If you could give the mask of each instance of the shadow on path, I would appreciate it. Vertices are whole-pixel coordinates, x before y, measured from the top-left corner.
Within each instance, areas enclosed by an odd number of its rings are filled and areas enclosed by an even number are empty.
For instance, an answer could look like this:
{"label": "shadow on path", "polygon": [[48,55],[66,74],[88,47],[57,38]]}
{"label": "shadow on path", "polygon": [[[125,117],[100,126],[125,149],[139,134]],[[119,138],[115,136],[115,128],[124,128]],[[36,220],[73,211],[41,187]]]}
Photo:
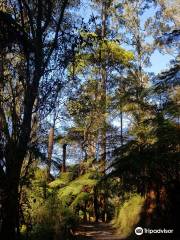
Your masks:
{"label": "shadow on path", "polygon": [[83,224],[81,225],[75,230],[74,237],[75,240],[119,240],[124,239],[115,233],[115,229],[109,224],[99,223],[93,223],[91,224]]}

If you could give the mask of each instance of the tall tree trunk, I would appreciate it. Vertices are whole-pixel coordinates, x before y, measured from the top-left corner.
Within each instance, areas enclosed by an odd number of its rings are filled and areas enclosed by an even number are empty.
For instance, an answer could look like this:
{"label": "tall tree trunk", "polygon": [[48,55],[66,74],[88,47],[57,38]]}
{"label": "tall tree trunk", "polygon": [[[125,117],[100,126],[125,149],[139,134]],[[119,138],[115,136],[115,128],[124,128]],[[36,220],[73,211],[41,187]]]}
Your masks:
{"label": "tall tree trunk", "polygon": [[[22,164],[25,156],[27,152],[28,143],[30,139],[31,127],[32,112],[35,99],[36,99],[38,86],[38,82],[40,78],[38,74],[36,86],[32,86],[34,90],[32,95],[32,88],[30,87],[25,94],[24,115],[21,127],[21,131],[19,134],[18,139],[14,140],[13,141],[13,137],[8,139],[8,141],[5,147],[5,151],[4,156],[6,164],[5,175],[6,185],[4,188],[5,199],[2,205],[3,210],[3,214],[1,232],[2,238],[0,239],[7,240],[14,240],[18,239],[19,223],[19,195],[18,191],[21,171]],[[14,134],[17,135],[17,133]]]}
{"label": "tall tree trunk", "polygon": [[4,187],[3,192],[4,197],[2,203],[2,218],[1,235],[1,239],[6,240],[14,240],[18,239],[19,227],[19,183],[22,163],[22,159],[19,155],[18,152],[18,148],[10,144],[6,151],[6,158],[7,162],[6,171],[6,182]]}
{"label": "tall tree trunk", "polygon": [[[106,97],[107,93],[106,91],[107,85],[107,75],[106,64],[104,60],[105,59],[101,59],[101,88],[102,94],[101,92],[102,114],[103,120],[102,124],[101,141],[101,150],[102,154],[101,158],[100,167],[101,174],[104,175],[105,173],[106,165],[106,161],[107,153],[106,155],[107,141],[106,137],[107,131],[107,118],[106,120],[107,102]],[[107,3],[104,1],[102,1],[102,27],[101,36],[102,44],[104,44],[104,42],[106,35],[106,31],[107,11]],[[102,221],[105,222],[106,220],[106,214],[107,204],[106,195],[104,192],[103,197],[103,204],[102,209],[103,207],[102,216]]]}
{"label": "tall tree trunk", "polygon": [[153,214],[154,216],[157,206],[157,195],[156,184],[154,183],[150,183],[147,190],[146,197],[145,205],[146,217],[145,219],[146,223],[147,226],[151,226],[152,222],[153,224],[152,218],[153,220]]}
{"label": "tall tree trunk", "polygon": [[[17,128],[12,119],[12,125],[8,126],[9,122],[5,122],[7,126],[5,130],[10,127],[13,136],[7,136],[6,143],[4,144],[3,159],[6,163],[5,170],[5,177],[6,186],[4,186],[4,194],[5,196],[2,205],[2,210],[3,214],[2,218],[1,237],[2,240],[13,240],[18,239],[19,211],[19,199],[18,192],[21,169],[23,161],[28,149],[28,144],[30,140],[30,136],[32,129],[32,115],[34,103],[38,95],[38,91],[40,79],[44,75],[44,71],[49,62],[53,52],[56,47],[58,39],[58,35],[63,18],[66,6],[68,5],[68,0],[63,0],[60,15],[56,24],[52,47],[48,47],[48,50],[45,46],[46,41],[43,36],[46,31],[51,28],[51,21],[48,22],[47,26],[43,30],[42,24],[43,20],[42,11],[42,5],[38,3],[38,9],[34,17],[32,18],[38,21],[31,20],[32,16],[32,7],[34,3],[30,4],[23,4],[23,8],[19,10],[22,17],[20,27],[26,20],[25,14],[27,13],[31,23],[34,26],[26,29],[26,23],[23,31],[19,31],[21,38],[18,42],[8,41],[7,46],[12,43],[14,47],[18,44],[23,47],[23,51],[19,50],[26,57],[21,59],[26,59],[23,65],[24,72],[23,76],[24,80],[22,84],[23,90],[22,112],[21,115],[23,119],[21,117]],[[32,40],[29,40],[33,45],[29,48],[23,39],[26,39],[26,30],[28,36],[32,35]],[[22,4],[14,3],[18,8]],[[12,15],[12,20],[16,23],[16,19]],[[50,10],[49,17],[51,18],[52,13]],[[19,77],[19,70],[17,73]],[[13,27],[9,24],[10,28]],[[24,69],[26,65],[27,69]],[[5,135],[6,131],[4,131]]]}
{"label": "tall tree trunk", "polygon": [[87,222],[87,201],[85,199],[84,206],[84,210],[83,208],[84,212],[83,221],[86,222]]}
{"label": "tall tree trunk", "polygon": [[[0,188],[2,195],[0,196],[1,212],[1,218],[0,239],[7,240],[13,240],[18,238],[19,228],[19,196],[18,189],[20,176],[21,166],[21,162],[18,158],[18,152],[17,145],[12,143],[10,141],[6,146],[6,150],[3,145],[2,153],[2,157],[0,148],[0,161],[6,159],[5,171],[2,167],[1,169],[0,176],[1,181]],[[3,96],[4,81],[3,72],[3,52],[1,48],[0,63],[0,138],[3,133],[7,123],[6,124],[3,108],[2,101],[1,97]],[[8,136],[9,138],[9,133]]]}
{"label": "tall tree trunk", "polygon": [[[104,59],[100,59],[101,63],[101,94],[102,112],[102,121],[101,140],[101,155],[100,157],[101,161],[100,163],[101,167],[101,171],[103,175],[105,173],[106,159],[106,143],[107,145],[106,136],[106,91],[107,77],[106,66],[104,62]],[[107,12],[106,14],[107,9],[105,1],[103,1],[102,4],[102,23],[101,36],[102,44],[103,44],[106,34],[106,26]]]}
{"label": "tall tree trunk", "polygon": [[94,190],[94,209],[95,221],[98,222],[99,220],[99,211],[98,208],[99,210],[98,201],[98,195],[97,188],[95,185]]}
{"label": "tall tree trunk", "polygon": [[123,146],[123,113],[121,109],[120,118],[120,136],[121,146]]}
{"label": "tall tree trunk", "polygon": [[66,154],[67,144],[63,144],[63,157],[62,168],[62,172],[66,172]]}
{"label": "tall tree trunk", "polygon": [[16,183],[14,185],[12,182],[7,185],[11,184],[11,187],[8,187],[4,192],[4,200],[2,203],[2,218],[1,235],[1,239],[6,240],[11,240],[18,239],[19,225],[19,204],[18,191],[18,187]]}
{"label": "tall tree trunk", "polygon": [[50,128],[49,132],[48,147],[48,168],[47,170],[48,178],[50,178],[51,162],[52,162],[52,155],[54,143],[54,126]]}

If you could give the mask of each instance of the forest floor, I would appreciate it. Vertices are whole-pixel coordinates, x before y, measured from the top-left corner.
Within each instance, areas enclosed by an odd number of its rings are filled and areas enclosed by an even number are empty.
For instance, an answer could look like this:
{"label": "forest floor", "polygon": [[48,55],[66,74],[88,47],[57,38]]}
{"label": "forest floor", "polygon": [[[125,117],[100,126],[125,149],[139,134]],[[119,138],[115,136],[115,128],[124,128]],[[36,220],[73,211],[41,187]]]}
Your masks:
{"label": "forest floor", "polygon": [[75,236],[75,240],[119,240],[123,239],[122,237],[116,234],[115,229],[110,225],[112,224],[98,223],[92,223],[90,224],[83,224],[78,227],[75,231],[74,236]]}

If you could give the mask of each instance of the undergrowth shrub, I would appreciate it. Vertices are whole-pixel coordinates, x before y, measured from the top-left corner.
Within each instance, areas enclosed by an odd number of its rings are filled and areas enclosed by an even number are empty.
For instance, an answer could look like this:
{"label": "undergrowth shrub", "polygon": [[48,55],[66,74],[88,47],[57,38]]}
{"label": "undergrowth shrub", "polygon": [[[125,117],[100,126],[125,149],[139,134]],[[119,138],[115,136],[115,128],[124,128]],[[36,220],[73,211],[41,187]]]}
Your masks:
{"label": "undergrowth shrub", "polygon": [[137,225],[140,220],[140,218],[144,203],[144,198],[137,194],[136,194],[132,196],[131,196],[121,204],[121,205],[117,211],[116,215],[112,222],[115,227],[117,230],[118,234],[119,234],[124,238],[125,238],[131,235],[131,234],[134,230],[135,226]]}
{"label": "undergrowth shrub", "polygon": [[58,196],[58,190],[56,186],[57,182],[63,187],[71,178],[70,174],[64,174],[60,181],[57,180],[54,184],[52,188],[46,184],[43,178],[45,174],[41,169],[36,172],[35,178],[31,181],[31,185],[27,188],[24,189],[24,195],[26,195],[26,205],[24,202],[23,207],[24,222],[21,226],[20,232],[23,240],[25,239],[32,240],[66,240],[70,239],[70,235],[71,229],[75,227],[78,222],[78,220],[74,212],[73,208],[67,208],[65,204],[61,200]]}

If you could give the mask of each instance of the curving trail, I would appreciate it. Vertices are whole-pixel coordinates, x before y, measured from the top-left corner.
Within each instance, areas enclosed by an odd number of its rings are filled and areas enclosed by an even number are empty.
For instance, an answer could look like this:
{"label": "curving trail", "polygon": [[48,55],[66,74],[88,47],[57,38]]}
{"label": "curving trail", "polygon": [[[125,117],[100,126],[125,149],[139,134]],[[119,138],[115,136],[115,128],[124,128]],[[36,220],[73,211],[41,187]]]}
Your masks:
{"label": "curving trail", "polygon": [[74,232],[75,240],[122,240],[123,238],[115,233],[115,231],[111,225],[110,224],[100,223],[93,223],[89,224],[83,224],[78,227]]}

